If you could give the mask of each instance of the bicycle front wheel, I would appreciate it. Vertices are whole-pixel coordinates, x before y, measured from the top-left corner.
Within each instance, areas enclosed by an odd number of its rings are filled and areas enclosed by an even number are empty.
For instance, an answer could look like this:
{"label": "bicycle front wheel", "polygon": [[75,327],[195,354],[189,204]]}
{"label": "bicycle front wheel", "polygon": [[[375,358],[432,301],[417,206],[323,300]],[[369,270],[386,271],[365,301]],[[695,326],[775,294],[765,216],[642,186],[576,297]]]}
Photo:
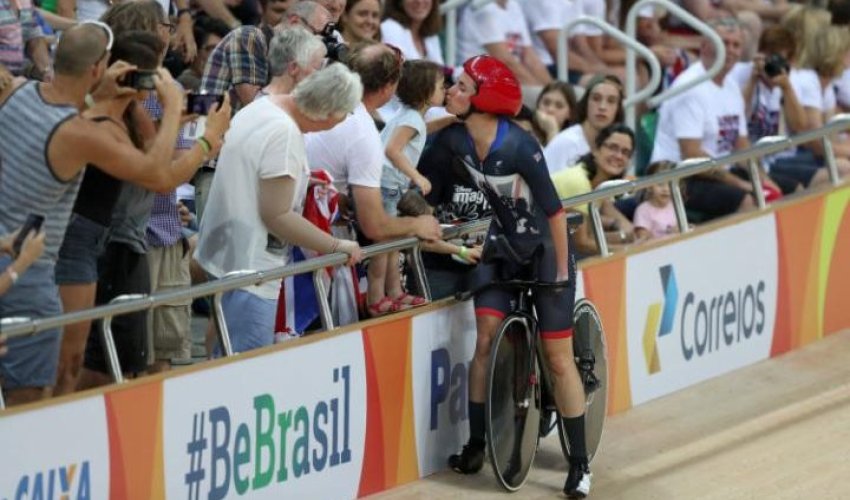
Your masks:
{"label": "bicycle front wheel", "polygon": [[540,420],[540,397],[539,376],[536,354],[532,349],[531,337],[532,333],[528,319],[519,315],[510,315],[503,321],[492,343],[487,383],[486,414],[487,420],[486,425],[488,450],[493,471],[500,484],[508,491],[517,491],[525,482],[537,451]]}
{"label": "bicycle front wheel", "polygon": [[[574,326],[573,343],[574,353],[579,364],[579,372],[585,384],[585,436],[588,461],[592,461],[596,454],[600,444],[607,412],[607,393],[608,381],[607,358],[604,332],[599,315],[593,303],[585,299],[580,299],[576,304],[574,310]],[[565,456],[569,459],[569,447],[565,430],[560,419],[557,420],[558,427],[562,450]],[[592,360],[590,372],[595,383],[588,384],[587,375],[583,371],[580,363]]]}

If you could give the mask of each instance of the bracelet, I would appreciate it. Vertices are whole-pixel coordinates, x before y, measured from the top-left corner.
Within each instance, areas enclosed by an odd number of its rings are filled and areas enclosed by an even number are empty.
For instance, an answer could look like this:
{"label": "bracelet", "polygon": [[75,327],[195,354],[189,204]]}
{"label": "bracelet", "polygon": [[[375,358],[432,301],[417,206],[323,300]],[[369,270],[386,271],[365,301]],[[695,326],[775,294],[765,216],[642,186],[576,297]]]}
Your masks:
{"label": "bracelet", "polygon": [[469,259],[467,258],[469,253],[467,247],[466,247],[462,245],[460,247],[459,255],[463,260],[468,261]]}
{"label": "bracelet", "polygon": [[9,275],[12,285],[16,284],[19,278],[19,274],[13,269],[11,265],[6,269],[8,275]]}
{"label": "bracelet", "polygon": [[210,142],[204,137],[203,136],[196,139],[196,142],[199,144],[205,155],[209,155],[212,149]]}

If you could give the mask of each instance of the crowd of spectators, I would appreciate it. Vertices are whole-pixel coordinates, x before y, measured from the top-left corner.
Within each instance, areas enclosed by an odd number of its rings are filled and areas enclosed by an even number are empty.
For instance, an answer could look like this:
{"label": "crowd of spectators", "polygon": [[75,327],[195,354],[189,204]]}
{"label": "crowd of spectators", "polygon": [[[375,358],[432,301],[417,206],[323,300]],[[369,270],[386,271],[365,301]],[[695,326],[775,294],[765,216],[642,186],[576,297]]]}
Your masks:
{"label": "crowd of spectators", "polygon": [[[435,132],[468,117],[450,115],[442,106],[447,86],[459,76],[462,61],[483,52],[503,61],[522,83],[526,106],[515,119],[539,141],[550,174],[562,200],[629,175],[643,136],[648,138],[647,161],[636,166],[641,176],[666,171],[685,159],[722,156],[748,147],[763,137],[815,130],[850,105],[850,1],[820,2],[682,0],[681,5],[709,23],[726,46],[721,72],[651,110],[639,107],[641,130],[624,125],[625,51],[595,27],[581,26],[568,34],[569,82],[555,80],[559,29],[579,15],[595,16],[621,28],[632,2],[593,0],[501,0],[460,8],[456,60],[446,60],[439,0],[43,0],[0,0],[0,317],[42,318],[108,303],[118,296],[179,289],[238,271],[272,269],[294,261],[295,256],[346,252],[354,271],[333,281],[334,309],[339,324],[424,305],[424,292],[404,278],[403,259],[396,252],[362,261],[361,246],[408,236],[421,238],[431,297],[451,296],[481,257],[482,234],[444,242],[440,226],[489,217],[491,208],[477,188],[450,173],[451,165],[417,165]],[[0,378],[9,405],[110,382],[99,322],[83,322],[2,343]],[[152,312],[119,316],[112,322],[123,372],[131,378],[192,359],[191,304],[177,301]],[[222,305],[236,352],[265,346],[316,327],[280,319],[293,310],[284,303],[303,291],[278,281],[226,293]],[[665,74],[658,91],[700,78],[718,57],[713,45],[656,8],[638,12],[638,37],[659,58]],[[601,203],[605,237],[613,250],[678,232],[668,186],[657,186],[630,198]],[[749,169],[729,165],[682,182],[690,217],[696,223],[756,207]],[[829,183],[822,142],[817,141],[764,159],[758,179],[771,201]],[[585,221],[573,240],[582,257],[600,252],[591,225]],[[840,174],[850,174],[850,141],[838,134],[832,141]],[[42,228],[18,235],[32,213],[44,217]],[[206,355],[220,353],[211,323]],[[637,78],[646,82],[647,66],[640,64]]]}

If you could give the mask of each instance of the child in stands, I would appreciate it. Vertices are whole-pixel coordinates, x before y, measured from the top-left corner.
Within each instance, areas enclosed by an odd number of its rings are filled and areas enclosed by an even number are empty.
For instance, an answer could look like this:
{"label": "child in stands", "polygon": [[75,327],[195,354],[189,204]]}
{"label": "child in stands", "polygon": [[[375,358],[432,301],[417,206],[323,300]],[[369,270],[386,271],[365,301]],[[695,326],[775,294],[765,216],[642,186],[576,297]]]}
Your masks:
{"label": "child in stands", "polygon": [[[388,122],[381,134],[386,156],[381,181],[381,189],[384,208],[389,216],[398,216],[397,204],[412,182],[426,194],[431,190],[431,183],[417,171],[416,167],[425,144],[426,134],[425,112],[431,107],[442,105],[445,97],[444,78],[441,67],[435,63],[423,60],[405,61],[397,90],[397,94],[403,106]],[[409,294],[402,289],[398,253],[394,252],[385,255],[373,257],[369,265],[368,276],[369,295],[383,297],[378,301],[368,305],[368,315],[374,317],[425,304],[426,300],[422,297]]]}
{"label": "child in stands", "polygon": [[[662,238],[670,234],[678,233],[678,227],[674,207],[672,202],[670,188],[666,182],[649,187],[646,191],[645,200],[637,207],[634,217],[635,232],[638,240]],[[669,161],[659,161],[647,166],[647,175],[652,175],[675,168],[675,164]]]}

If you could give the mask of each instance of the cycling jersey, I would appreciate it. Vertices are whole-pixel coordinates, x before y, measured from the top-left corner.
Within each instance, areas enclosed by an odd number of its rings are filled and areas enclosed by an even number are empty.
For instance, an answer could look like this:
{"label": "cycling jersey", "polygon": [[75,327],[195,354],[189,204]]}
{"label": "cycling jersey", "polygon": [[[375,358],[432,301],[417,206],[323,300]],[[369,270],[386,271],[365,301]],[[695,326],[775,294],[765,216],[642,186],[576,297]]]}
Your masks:
{"label": "cycling jersey", "polygon": [[[557,265],[548,219],[559,214],[563,209],[550,177],[541,148],[533,137],[507,118],[500,118],[496,136],[484,160],[478,158],[472,139],[464,124],[455,124],[440,131],[423,153],[419,163],[421,169],[431,171],[443,170],[447,176],[454,175],[483,192],[492,207],[496,224],[491,224],[490,235],[505,234],[513,245],[525,241],[540,242],[543,249],[536,261],[536,279],[542,282],[554,282],[557,276]],[[535,295],[534,299],[541,331],[545,338],[568,338],[572,331],[572,309],[575,293],[575,264],[571,253],[569,259],[569,286],[561,289],[546,289]],[[503,317],[511,311],[511,301],[515,293],[491,287],[475,296],[476,314]],[[478,265],[476,283],[497,281],[502,275],[496,263],[487,263]],[[440,201],[429,195],[426,199],[433,204]]]}

